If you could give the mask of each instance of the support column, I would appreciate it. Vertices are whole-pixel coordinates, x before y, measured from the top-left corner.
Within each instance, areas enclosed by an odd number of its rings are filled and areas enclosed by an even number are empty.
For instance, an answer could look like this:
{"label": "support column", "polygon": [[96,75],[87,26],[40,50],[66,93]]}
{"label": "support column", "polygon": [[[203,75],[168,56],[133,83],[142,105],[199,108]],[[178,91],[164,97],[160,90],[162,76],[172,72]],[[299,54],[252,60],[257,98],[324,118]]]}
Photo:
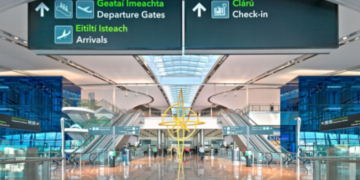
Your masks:
{"label": "support column", "polygon": [[157,140],[158,148],[161,148],[161,135],[162,131],[160,130],[158,130],[157,136]]}
{"label": "support column", "polygon": [[61,129],[62,143],[62,147],[61,151],[63,160],[62,161],[63,168],[66,162],[65,159],[66,158],[65,149],[65,134],[64,130],[65,126],[64,128],[65,125],[64,118],[61,118]]}
{"label": "support column", "polygon": [[202,128],[200,131],[200,143],[203,147],[204,145],[204,131]]}
{"label": "support column", "polygon": [[247,85],[246,87],[246,106],[250,105],[249,104],[249,89]]}
{"label": "support column", "polygon": [[151,117],[151,107],[149,107],[149,117]]}

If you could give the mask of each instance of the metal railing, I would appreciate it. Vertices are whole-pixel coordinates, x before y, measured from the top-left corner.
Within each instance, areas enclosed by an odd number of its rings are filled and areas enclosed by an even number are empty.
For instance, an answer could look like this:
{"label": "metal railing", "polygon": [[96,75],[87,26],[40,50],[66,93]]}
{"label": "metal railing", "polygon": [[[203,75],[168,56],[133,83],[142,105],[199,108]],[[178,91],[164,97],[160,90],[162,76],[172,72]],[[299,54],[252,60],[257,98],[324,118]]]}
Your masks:
{"label": "metal railing", "polygon": [[121,114],[126,112],[126,110],[124,109],[122,109],[113,104],[109,102],[104,99],[98,101],[94,100],[83,99],[79,99],[63,98],[63,107],[80,107],[90,109],[95,111],[100,108],[103,107],[104,107],[117,114]]}
{"label": "metal railing", "polygon": [[332,157],[324,158],[318,158],[302,157],[302,159],[307,160],[313,163],[313,180],[338,180],[342,179],[351,180],[355,180],[360,178],[360,171],[357,170],[360,165],[360,157],[347,157],[341,156],[336,158]]}
{"label": "metal railing", "polygon": [[280,105],[261,104],[250,104],[241,109],[241,111],[242,111],[247,114],[252,111],[257,112],[279,112],[280,110]]}
{"label": "metal railing", "polygon": [[35,179],[50,180],[54,170],[55,169],[51,168],[52,164],[55,164],[54,162],[58,162],[64,159],[62,158],[50,158],[28,157],[22,157],[10,158],[6,157],[8,158],[0,158],[0,179],[15,179],[19,180],[26,179]]}

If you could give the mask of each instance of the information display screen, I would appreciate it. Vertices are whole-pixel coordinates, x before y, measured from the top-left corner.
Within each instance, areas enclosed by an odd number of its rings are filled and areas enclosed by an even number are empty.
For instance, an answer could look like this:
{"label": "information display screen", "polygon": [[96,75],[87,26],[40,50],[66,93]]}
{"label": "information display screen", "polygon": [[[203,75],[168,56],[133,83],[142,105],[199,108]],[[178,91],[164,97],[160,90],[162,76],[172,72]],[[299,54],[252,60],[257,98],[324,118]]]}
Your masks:
{"label": "information display screen", "polygon": [[343,117],[336,118],[328,120],[322,121],[320,125],[320,130],[323,131],[333,130],[340,129],[355,127],[359,127],[360,125],[360,114],[353,114],[355,115],[351,115]]}
{"label": "information display screen", "polygon": [[185,26],[185,53],[194,52],[198,53],[201,51],[189,51],[192,50],[209,50],[207,53],[213,50],[255,50],[268,49],[272,50],[279,49],[333,49],[338,48],[338,5],[327,1],[311,0],[197,0],[195,1],[186,1],[185,6],[186,17]]}
{"label": "information display screen", "polygon": [[41,130],[40,123],[37,121],[29,120],[22,118],[10,116],[11,115],[0,114],[0,127],[7,128],[24,130],[31,131],[40,132]]}
{"label": "information display screen", "polygon": [[[104,53],[106,54],[119,53],[139,54],[145,50],[150,50],[151,54],[163,53],[167,50],[181,54],[182,42],[182,4],[181,0],[37,0],[28,4],[28,25],[29,49],[38,52],[47,52],[44,50],[52,50],[51,53],[56,54],[58,50],[67,50],[62,52],[72,54],[89,54]],[[94,50],[115,50],[111,51],[92,51]],[[154,50],[163,50],[161,51],[152,51]],[[90,50],[85,52],[82,50]]]}
{"label": "information display screen", "polygon": [[242,135],[247,134],[247,127],[245,126],[224,126],[223,129],[223,135]]}

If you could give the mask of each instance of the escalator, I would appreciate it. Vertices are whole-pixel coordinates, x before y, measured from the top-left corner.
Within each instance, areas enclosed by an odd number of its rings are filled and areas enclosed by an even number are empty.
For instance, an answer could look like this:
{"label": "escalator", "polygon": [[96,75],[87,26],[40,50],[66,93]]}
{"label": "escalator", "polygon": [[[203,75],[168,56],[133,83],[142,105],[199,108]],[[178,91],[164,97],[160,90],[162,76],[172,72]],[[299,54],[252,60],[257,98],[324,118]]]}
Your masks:
{"label": "escalator", "polygon": [[[276,144],[276,146],[280,147],[280,150],[273,145],[264,135],[256,135],[254,136],[258,138],[264,143],[262,144],[266,144],[273,152],[283,152],[286,157],[286,161],[282,161],[285,163],[289,164],[293,162],[295,158],[295,154],[296,153],[290,152],[285,148],[276,142],[277,141],[273,139]],[[245,122],[247,126],[258,125],[255,121],[254,121],[245,113],[244,113],[240,110],[235,110],[237,111],[232,111],[234,114]],[[273,137],[269,135],[268,135],[271,139]],[[281,157],[277,157],[274,159],[278,159]]]}
{"label": "escalator", "polygon": [[[280,163],[280,155],[282,162],[286,163],[290,163],[293,159],[290,153],[283,147],[281,151],[275,147],[272,143],[268,141],[268,139],[261,135],[251,135],[249,138],[249,147],[247,147],[247,135],[237,135],[232,137],[240,147],[244,147],[251,150],[255,152],[254,155],[254,162],[263,162],[263,155],[266,159],[267,164],[276,163]],[[219,115],[223,119],[225,123],[231,126],[252,126],[251,121],[253,120],[245,118],[239,114],[232,110],[225,111],[221,110]],[[262,153],[255,153],[260,152]]]}
{"label": "escalator", "polygon": [[[96,138],[91,136],[77,149],[70,154],[69,162],[73,163],[78,164],[81,158],[83,162],[89,162],[93,164],[97,159],[104,159],[104,161],[107,161],[107,155],[108,149],[112,149],[113,140],[113,136],[96,136]],[[138,112],[133,111],[129,111],[119,116],[111,123],[102,125],[104,126],[135,126],[139,124],[138,117],[143,114],[141,110],[137,111]],[[115,138],[115,146],[122,142],[129,139],[124,138],[124,136],[117,135]],[[78,151],[82,148],[81,152]],[[126,137],[129,138],[129,136]]]}

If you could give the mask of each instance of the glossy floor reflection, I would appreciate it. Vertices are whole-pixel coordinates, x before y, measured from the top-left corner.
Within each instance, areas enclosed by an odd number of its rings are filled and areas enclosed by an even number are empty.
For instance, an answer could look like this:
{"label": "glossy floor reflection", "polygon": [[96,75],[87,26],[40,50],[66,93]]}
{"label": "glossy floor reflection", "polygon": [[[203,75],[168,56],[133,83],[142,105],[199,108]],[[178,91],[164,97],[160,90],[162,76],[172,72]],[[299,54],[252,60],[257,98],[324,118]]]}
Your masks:
{"label": "glossy floor reflection", "polygon": [[[286,180],[307,179],[312,179],[312,166],[304,166],[300,168],[300,174],[298,176],[294,165],[282,166],[282,168],[278,165],[255,165],[252,167],[247,167],[243,164],[235,167],[229,160],[219,159],[217,158],[213,159],[207,158],[202,162],[198,156],[193,156],[191,157],[185,157],[184,162],[179,164],[178,159],[169,157],[163,158],[146,158],[133,160],[129,166],[125,166],[119,163],[116,168],[109,168],[106,166],[92,166],[78,167],[66,166],[64,173],[65,179],[103,180],[121,179],[134,180],[206,180],[231,180],[235,179],[244,180],[275,180],[282,179]],[[52,174],[52,179],[61,179],[62,173],[61,167],[57,167]]]}

